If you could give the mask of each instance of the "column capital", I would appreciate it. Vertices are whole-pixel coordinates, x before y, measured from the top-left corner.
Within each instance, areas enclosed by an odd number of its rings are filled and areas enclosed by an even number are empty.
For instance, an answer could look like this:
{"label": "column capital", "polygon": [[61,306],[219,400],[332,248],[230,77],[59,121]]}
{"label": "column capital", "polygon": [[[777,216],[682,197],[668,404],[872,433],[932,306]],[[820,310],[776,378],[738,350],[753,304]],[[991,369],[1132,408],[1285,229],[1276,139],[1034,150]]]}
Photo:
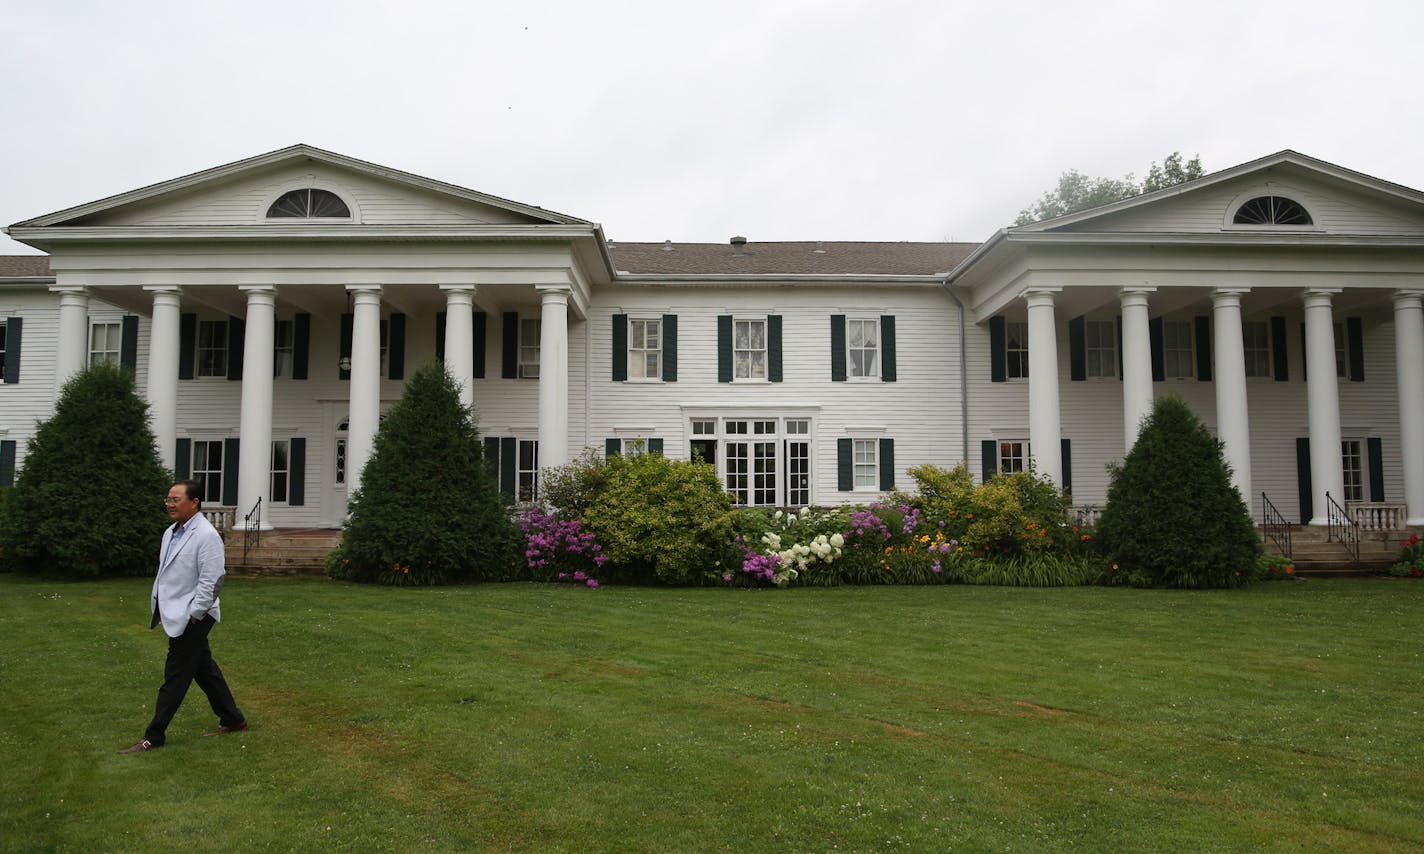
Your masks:
{"label": "column capital", "polygon": [[566,299],[572,292],[572,286],[564,283],[552,283],[548,284],[534,284],[535,290],[539,292],[545,301],[549,301],[552,298],[561,298]]}
{"label": "column capital", "polygon": [[449,295],[463,294],[472,297],[478,293],[478,286],[472,282],[468,284],[442,284],[438,286],[439,290],[445,292]]}
{"label": "column capital", "polygon": [[274,285],[267,285],[238,285],[239,292],[248,294],[249,298],[254,295],[263,294],[267,294],[275,297],[277,290]]}
{"label": "column capital", "polygon": [[1394,291],[1393,296],[1393,302],[1396,309],[1405,308],[1420,308],[1424,303],[1424,290],[1414,289],[1399,289]]}
{"label": "column capital", "polygon": [[177,295],[182,293],[182,287],[175,285],[143,285],[142,290],[158,295],[163,294],[170,294]]}
{"label": "column capital", "polygon": [[1045,286],[1043,287],[1032,287],[1024,290],[1021,294],[1030,308],[1038,306],[1053,307],[1055,294],[1062,292],[1062,287],[1056,286]]}
{"label": "column capital", "polygon": [[1250,292],[1250,288],[1217,288],[1212,291],[1212,303],[1215,308],[1240,308],[1242,295]]}
{"label": "column capital", "polygon": [[1332,303],[1333,296],[1342,292],[1342,288],[1325,288],[1308,288],[1302,292],[1302,299],[1306,307],[1329,307]]}
{"label": "column capital", "polygon": [[1149,296],[1156,291],[1156,287],[1126,287],[1121,290],[1119,294],[1120,303],[1124,308],[1140,306],[1147,307]]}
{"label": "column capital", "polygon": [[380,296],[383,292],[383,286],[378,284],[349,284],[345,286],[347,292],[358,296],[367,295],[373,295]]}

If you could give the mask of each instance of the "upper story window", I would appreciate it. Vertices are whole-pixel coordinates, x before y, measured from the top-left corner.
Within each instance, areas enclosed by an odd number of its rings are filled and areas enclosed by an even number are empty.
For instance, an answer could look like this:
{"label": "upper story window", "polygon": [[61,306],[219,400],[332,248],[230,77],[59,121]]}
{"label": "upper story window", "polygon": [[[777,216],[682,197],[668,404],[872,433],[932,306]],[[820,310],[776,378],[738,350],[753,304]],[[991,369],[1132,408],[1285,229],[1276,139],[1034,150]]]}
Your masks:
{"label": "upper story window", "polygon": [[1301,204],[1287,197],[1268,195],[1250,199],[1238,208],[1233,219],[1234,225],[1254,225],[1277,226],[1281,225],[1304,226],[1313,225],[1313,219]]}
{"label": "upper story window", "polygon": [[1086,366],[1087,376],[1097,378],[1111,378],[1116,376],[1117,370],[1116,339],[1116,323],[1112,321],[1090,321],[1085,322],[1084,328],[1085,332]]}
{"label": "upper story window", "polygon": [[1005,323],[1007,377],[1011,379],[1027,378],[1029,374],[1028,333],[1028,322],[1010,322]]}
{"label": "upper story window", "polygon": [[1162,325],[1164,372],[1165,378],[1192,378],[1195,374],[1195,361],[1193,344],[1194,338],[1192,323],[1185,321],[1165,321]]}
{"label": "upper story window", "polygon": [[637,379],[659,379],[661,375],[660,359],[661,353],[661,319],[631,319],[629,323],[629,355],[628,359],[629,377]]}
{"label": "upper story window", "polygon": [[537,379],[540,375],[540,356],[542,332],[542,322],[540,318],[521,318],[519,322],[518,377],[523,378],[532,378]]}
{"label": "upper story window", "polygon": [[879,331],[880,321],[876,319],[849,319],[847,323],[847,337],[849,376],[859,378],[880,377],[880,367],[878,363],[879,347]]}
{"label": "upper story window", "polygon": [[197,349],[196,356],[198,377],[227,377],[228,324],[226,320],[211,321],[204,320],[198,323]]}
{"label": "upper story window", "polygon": [[267,213],[267,218],[350,218],[351,214],[347,204],[339,197],[330,191],[313,188],[306,188],[286,192],[272,204]]}
{"label": "upper story window", "polygon": [[1272,377],[1272,350],[1268,324],[1263,321],[1246,321],[1242,323],[1243,339],[1243,348],[1245,360],[1245,374],[1248,378],[1255,377]]}
{"label": "upper story window", "polygon": [[120,354],[122,334],[120,322],[93,322],[90,328],[89,365],[103,364],[120,364]]}
{"label": "upper story window", "polygon": [[733,337],[734,375],[735,379],[767,379],[767,321],[763,320],[735,320]]}

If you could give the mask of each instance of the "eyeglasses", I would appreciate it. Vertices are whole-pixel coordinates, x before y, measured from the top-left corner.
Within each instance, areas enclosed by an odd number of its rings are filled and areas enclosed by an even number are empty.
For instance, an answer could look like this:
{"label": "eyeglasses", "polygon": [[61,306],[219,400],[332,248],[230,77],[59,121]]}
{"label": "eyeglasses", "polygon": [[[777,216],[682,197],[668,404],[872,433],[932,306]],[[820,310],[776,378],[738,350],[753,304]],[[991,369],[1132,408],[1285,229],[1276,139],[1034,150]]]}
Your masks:
{"label": "eyeglasses", "polygon": [[190,499],[183,498],[167,497],[162,501],[166,505],[176,505],[188,500]]}

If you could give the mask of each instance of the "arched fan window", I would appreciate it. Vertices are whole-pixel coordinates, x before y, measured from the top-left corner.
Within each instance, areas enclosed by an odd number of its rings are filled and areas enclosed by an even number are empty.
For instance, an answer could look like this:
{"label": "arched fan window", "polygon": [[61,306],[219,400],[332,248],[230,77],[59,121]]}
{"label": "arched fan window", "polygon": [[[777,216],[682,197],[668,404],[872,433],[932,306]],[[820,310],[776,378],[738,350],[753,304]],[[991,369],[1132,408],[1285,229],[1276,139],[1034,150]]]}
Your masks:
{"label": "arched fan window", "polygon": [[1254,198],[1243,204],[1234,215],[1233,224],[1240,225],[1277,225],[1306,226],[1314,224],[1311,216],[1301,204],[1287,197],[1269,195]]}
{"label": "arched fan window", "polygon": [[339,197],[330,191],[313,188],[304,188],[285,193],[272,204],[267,213],[267,218],[350,218],[351,214],[347,204]]}

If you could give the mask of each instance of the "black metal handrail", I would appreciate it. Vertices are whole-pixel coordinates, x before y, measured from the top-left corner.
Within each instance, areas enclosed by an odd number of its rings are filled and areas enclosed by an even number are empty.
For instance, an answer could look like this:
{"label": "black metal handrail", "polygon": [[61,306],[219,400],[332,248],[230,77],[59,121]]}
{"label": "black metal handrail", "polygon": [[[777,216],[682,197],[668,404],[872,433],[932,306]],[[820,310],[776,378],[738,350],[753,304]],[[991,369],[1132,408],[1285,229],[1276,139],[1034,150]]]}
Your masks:
{"label": "black metal handrail", "polygon": [[1265,492],[1262,492],[1262,523],[1263,531],[1267,538],[1276,545],[1278,552],[1288,558],[1293,557],[1292,552],[1291,527],[1284,517],[1270,500]]}
{"label": "black metal handrail", "polygon": [[1352,519],[1341,505],[1327,491],[1325,495],[1327,504],[1327,541],[1337,541],[1346,546],[1355,562],[1359,562],[1360,542],[1360,535],[1359,524]]}
{"label": "black metal handrail", "polygon": [[243,557],[245,562],[251,549],[260,545],[260,530],[261,518],[260,511],[263,498],[259,497],[251,510],[244,516],[244,542]]}

